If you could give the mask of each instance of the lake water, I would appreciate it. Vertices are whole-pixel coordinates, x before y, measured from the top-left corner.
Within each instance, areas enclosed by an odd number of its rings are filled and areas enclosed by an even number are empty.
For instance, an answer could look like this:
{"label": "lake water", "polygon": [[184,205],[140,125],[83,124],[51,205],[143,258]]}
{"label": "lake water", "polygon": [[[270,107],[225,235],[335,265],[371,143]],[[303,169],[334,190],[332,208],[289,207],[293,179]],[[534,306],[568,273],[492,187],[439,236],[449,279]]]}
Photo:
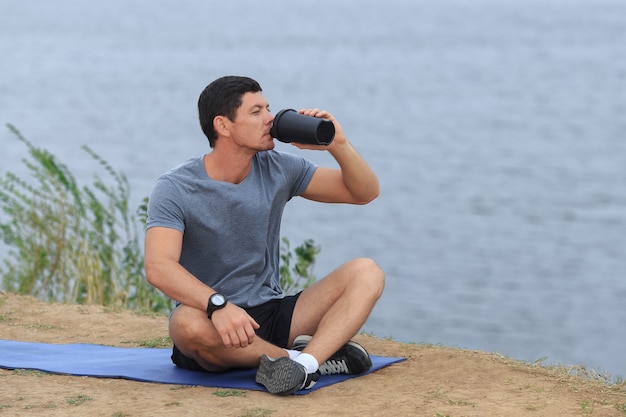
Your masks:
{"label": "lake water", "polygon": [[[282,234],[296,244],[311,237],[323,247],[314,271],[319,277],[353,256],[374,257],[386,272],[388,286],[363,330],[382,337],[492,351],[530,362],[546,357],[545,363],[580,364],[616,376],[626,376],[626,135],[626,4],[621,0],[445,0],[434,2],[414,0],[297,3],[290,1],[113,0],[97,3],[75,0],[3,2],[0,14],[0,122],[14,124],[31,141],[52,151],[88,184],[98,168],[79,146],[87,144],[130,178],[135,206],[149,192],[156,176],[187,158],[209,151],[196,120],[197,97],[207,83],[225,74],[247,75],[259,80],[274,111],[284,108],[321,107],[336,115],[353,143],[379,174],[382,190],[380,198],[366,207],[321,205],[297,199],[286,210]],[[24,147],[3,127],[0,131],[0,169],[20,172]],[[334,164],[326,154],[309,152],[304,154],[320,164]],[[300,152],[287,145],[278,144],[278,149]]]}

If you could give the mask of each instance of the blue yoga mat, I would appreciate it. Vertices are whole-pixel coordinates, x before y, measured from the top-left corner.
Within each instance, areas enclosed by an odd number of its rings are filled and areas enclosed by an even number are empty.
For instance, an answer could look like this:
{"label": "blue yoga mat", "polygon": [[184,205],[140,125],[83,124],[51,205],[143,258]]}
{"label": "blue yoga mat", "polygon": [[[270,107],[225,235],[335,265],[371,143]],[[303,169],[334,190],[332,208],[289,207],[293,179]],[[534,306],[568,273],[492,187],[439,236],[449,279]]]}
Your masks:
{"label": "blue yoga mat", "polygon": [[[57,344],[35,343],[6,340],[0,340],[0,368],[9,369],[29,369],[52,373],[105,378],[119,378],[147,382],[214,387],[231,389],[264,390],[262,386],[255,382],[256,369],[233,370],[223,373],[211,373],[191,371],[176,367],[170,360],[171,349],[157,348],[126,348],[87,344]],[[340,375],[322,376],[317,384],[310,390],[300,390],[297,394],[303,394],[358,376]],[[368,373],[373,372],[386,366],[405,360],[405,358],[371,356],[373,367]]]}

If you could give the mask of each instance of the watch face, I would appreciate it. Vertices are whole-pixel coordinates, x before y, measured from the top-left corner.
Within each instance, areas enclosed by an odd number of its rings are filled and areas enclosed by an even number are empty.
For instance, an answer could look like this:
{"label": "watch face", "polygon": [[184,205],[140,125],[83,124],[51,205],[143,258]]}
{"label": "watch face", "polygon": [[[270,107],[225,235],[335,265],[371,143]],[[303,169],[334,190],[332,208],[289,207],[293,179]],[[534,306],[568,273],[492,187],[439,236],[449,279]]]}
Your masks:
{"label": "watch face", "polygon": [[224,304],[225,302],[225,297],[221,294],[214,294],[211,298],[212,303],[217,306],[220,306]]}

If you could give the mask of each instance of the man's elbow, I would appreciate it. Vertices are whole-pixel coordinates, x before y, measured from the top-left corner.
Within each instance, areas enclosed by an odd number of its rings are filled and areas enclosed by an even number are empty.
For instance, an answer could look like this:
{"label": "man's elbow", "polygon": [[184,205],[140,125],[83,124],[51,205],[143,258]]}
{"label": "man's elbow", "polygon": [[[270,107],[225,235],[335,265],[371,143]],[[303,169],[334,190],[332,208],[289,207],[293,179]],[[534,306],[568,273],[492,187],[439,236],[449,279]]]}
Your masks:
{"label": "man's elbow", "polygon": [[371,188],[368,192],[359,198],[355,201],[355,204],[360,205],[365,205],[371,202],[377,198],[380,194],[380,189],[377,183],[376,187]]}
{"label": "man's elbow", "polygon": [[149,284],[155,287],[159,288],[159,284],[160,280],[159,281],[160,272],[159,274],[160,268],[156,262],[152,262],[145,260],[144,265],[146,280]]}

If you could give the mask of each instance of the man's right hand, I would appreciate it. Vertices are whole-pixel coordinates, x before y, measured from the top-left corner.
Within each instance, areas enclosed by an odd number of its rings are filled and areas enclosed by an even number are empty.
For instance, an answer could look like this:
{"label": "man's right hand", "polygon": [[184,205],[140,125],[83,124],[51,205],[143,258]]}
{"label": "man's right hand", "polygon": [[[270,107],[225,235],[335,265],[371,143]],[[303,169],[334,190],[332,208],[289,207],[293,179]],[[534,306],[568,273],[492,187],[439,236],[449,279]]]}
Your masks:
{"label": "man's right hand", "polygon": [[215,311],[212,315],[211,321],[220,336],[225,347],[230,348],[245,348],[254,341],[255,332],[260,326],[245,310],[228,301],[224,308]]}

